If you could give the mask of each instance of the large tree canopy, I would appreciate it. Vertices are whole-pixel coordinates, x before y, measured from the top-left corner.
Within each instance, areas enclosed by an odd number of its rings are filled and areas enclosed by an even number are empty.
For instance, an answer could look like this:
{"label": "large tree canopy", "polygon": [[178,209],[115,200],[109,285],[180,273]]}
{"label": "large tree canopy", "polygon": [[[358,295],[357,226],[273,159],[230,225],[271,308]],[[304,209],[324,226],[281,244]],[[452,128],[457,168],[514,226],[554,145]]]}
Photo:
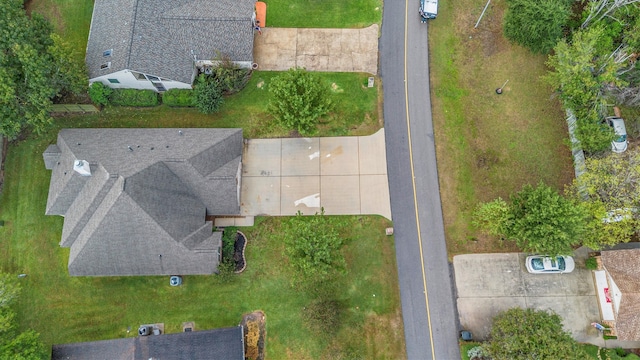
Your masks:
{"label": "large tree canopy", "polygon": [[489,342],[485,346],[493,360],[524,360],[535,359],[542,360],[583,359],[589,358],[572,338],[570,334],[563,329],[562,320],[558,315],[546,311],[529,309],[513,308],[498,315],[494,318]]}
{"label": "large tree canopy", "polygon": [[553,255],[571,254],[573,246],[580,244],[586,229],[585,222],[588,218],[588,214],[583,206],[577,200],[562,197],[556,190],[540,182],[536,188],[526,184],[521,191],[511,196],[511,202],[508,203],[499,198],[491,202],[480,205],[474,215],[474,224],[492,235],[499,235],[515,241],[523,251]]}
{"label": "large tree canopy", "polygon": [[612,130],[602,123],[607,102],[606,95],[606,89],[613,84],[620,87],[624,82],[618,78],[618,72],[624,65],[615,61],[615,57],[611,56],[612,46],[611,39],[605,36],[605,29],[601,26],[595,26],[590,28],[576,32],[571,41],[561,40],[554,49],[554,55],[550,56],[547,65],[554,70],[548,74],[547,79],[552,86],[558,90],[565,106],[573,110],[576,116],[578,125],[576,135],[582,146],[588,152],[598,152],[608,149],[614,136]]}
{"label": "large tree canopy", "polygon": [[600,157],[588,157],[585,162],[586,171],[574,181],[569,192],[577,199],[582,199],[591,216],[592,220],[589,225],[589,229],[584,238],[584,244],[594,249],[629,241],[635,230],[640,227],[640,171],[640,151],[634,147],[622,154],[610,154]]}
{"label": "large tree canopy", "polygon": [[564,0],[507,0],[508,7],[505,15],[504,24],[504,31],[505,35],[509,40],[528,48],[535,53],[549,53],[563,35],[564,28],[569,18],[571,2]]}
{"label": "large tree canopy", "polygon": [[60,37],[53,34],[51,25],[41,16],[35,13],[30,17],[24,12],[22,0],[2,0],[0,4],[0,40],[0,134],[14,139],[24,128],[40,133],[52,122],[49,113],[52,98],[68,92],[78,93],[84,91],[87,80],[84,64],[76,61],[71,50]]}

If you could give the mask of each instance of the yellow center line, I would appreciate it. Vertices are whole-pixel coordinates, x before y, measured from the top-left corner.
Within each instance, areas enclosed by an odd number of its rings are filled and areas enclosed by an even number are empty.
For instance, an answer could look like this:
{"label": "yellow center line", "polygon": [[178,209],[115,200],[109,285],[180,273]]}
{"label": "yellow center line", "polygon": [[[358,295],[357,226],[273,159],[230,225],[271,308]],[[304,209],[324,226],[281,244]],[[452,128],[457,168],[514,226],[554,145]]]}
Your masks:
{"label": "yellow center line", "polygon": [[420,252],[421,268],[426,309],[428,320],[432,360],[436,359],[434,348],[433,332],[432,329],[428,293],[426,283],[425,264],[423,254],[419,215],[417,197],[414,166],[412,146],[410,120],[409,110],[407,64],[407,51],[409,11],[408,0],[405,0],[405,14],[404,49],[404,75],[405,101],[407,129],[408,139],[411,174],[416,222],[418,243]]}

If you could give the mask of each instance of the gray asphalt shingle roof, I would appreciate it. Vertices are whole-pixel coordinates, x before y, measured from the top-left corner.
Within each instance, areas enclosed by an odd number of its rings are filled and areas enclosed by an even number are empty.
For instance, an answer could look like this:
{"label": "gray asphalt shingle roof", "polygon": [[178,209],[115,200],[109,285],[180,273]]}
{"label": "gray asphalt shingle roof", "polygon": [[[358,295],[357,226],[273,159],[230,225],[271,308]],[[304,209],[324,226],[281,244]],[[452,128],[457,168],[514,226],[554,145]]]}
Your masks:
{"label": "gray asphalt shingle roof", "polygon": [[[46,209],[46,215],[61,215],[65,218],[60,246],[70,247],[69,275],[92,276],[131,275],[209,274],[217,270],[221,233],[212,233],[212,223],[204,221],[206,215],[237,215],[240,211],[238,192],[243,141],[241,129],[64,129],[59,132],[57,145],[49,147],[43,155],[52,174]],[[89,162],[92,176],[83,176],[72,168],[77,160]]]}
{"label": "gray asphalt shingle roof", "polygon": [[160,359],[173,360],[178,359],[201,360],[244,360],[243,330],[242,326],[228,328],[160,335],[89,342],[57,345],[53,345],[51,360],[85,360],[89,359],[96,360],[137,360]]}
{"label": "gray asphalt shingle roof", "polygon": [[[96,0],[87,48],[86,60],[90,77],[92,78],[127,69],[186,83],[191,83],[194,73],[194,55],[200,60],[214,59],[218,52],[230,57],[234,61],[242,61],[253,62],[253,36],[252,18],[255,4],[255,0],[214,0]],[[101,70],[101,65],[108,62],[112,63],[110,68]],[[103,57],[103,51],[113,49],[111,56]]]}

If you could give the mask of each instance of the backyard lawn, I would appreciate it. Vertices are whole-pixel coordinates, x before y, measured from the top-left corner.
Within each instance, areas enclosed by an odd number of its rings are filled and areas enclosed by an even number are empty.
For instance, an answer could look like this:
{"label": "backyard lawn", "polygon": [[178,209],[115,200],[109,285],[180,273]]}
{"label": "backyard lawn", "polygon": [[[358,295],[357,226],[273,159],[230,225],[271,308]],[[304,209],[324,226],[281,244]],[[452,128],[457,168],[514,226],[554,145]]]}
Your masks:
{"label": "backyard lawn", "polygon": [[[527,49],[511,45],[502,35],[502,19],[505,2],[491,3],[478,28],[474,26],[486,2],[482,0],[462,0],[455,2],[441,2],[438,20],[429,23],[431,70],[431,88],[439,174],[446,235],[449,256],[464,253],[516,251],[515,245],[482,235],[471,225],[471,213],[479,202],[489,201],[499,196],[506,199],[526,183],[535,184],[542,181],[560,190],[574,179],[571,154],[567,146],[568,136],[564,115],[558,100],[541,78],[546,72],[545,57],[531,54]],[[494,91],[508,80],[503,92],[499,95]]]}

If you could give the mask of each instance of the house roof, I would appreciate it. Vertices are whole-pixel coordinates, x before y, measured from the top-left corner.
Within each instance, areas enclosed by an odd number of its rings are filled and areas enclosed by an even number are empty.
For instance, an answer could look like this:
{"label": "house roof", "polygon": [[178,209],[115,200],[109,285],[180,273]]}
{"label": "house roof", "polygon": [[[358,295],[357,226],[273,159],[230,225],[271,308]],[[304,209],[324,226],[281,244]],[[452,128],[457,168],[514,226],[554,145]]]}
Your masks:
{"label": "house roof", "polygon": [[640,268],[637,263],[640,258],[640,249],[627,249],[625,250],[613,250],[601,252],[601,260],[604,267],[619,289],[622,295],[616,319],[616,328],[619,340],[631,340],[635,341],[640,340]]}
{"label": "house roof", "polygon": [[46,210],[46,215],[61,215],[65,218],[60,246],[70,247],[69,274],[83,276],[199,274],[208,274],[216,272],[221,235],[212,231],[212,223],[204,220],[206,215],[236,215],[240,213],[239,198],[240,173],[243,142],[241,129],[64,129],[59,132],[57,145],[48,147],[43,155],[46,165],[52,172]]}
{"label": "house roof", "polygon": [[142,336],[135,338],[128,338],[100,341],[56,345],[52,346],[52,360],[83,360],[87,359],[102,360],[137,360],[160,359],[172,360],[176,359],[205,360],[244,360],[243,330],[242,326],[228,328],[161,335]]}
{"label": "house roof", "polygon": [[[191,83],[194,75],[194,56],[199,60],[215,59],[218,51],[234,60],[251,62],[253,58],[253,34],[252,17],[254,13],[254,0],[95,0],[93,14],[87,49],[86,59],[90,79],[122,70],[132,70],[180,82]],[[101,65],[110,62],[110,68],[101,70]],[[105,50],[112,50],[110,56],[102,56]]]}

